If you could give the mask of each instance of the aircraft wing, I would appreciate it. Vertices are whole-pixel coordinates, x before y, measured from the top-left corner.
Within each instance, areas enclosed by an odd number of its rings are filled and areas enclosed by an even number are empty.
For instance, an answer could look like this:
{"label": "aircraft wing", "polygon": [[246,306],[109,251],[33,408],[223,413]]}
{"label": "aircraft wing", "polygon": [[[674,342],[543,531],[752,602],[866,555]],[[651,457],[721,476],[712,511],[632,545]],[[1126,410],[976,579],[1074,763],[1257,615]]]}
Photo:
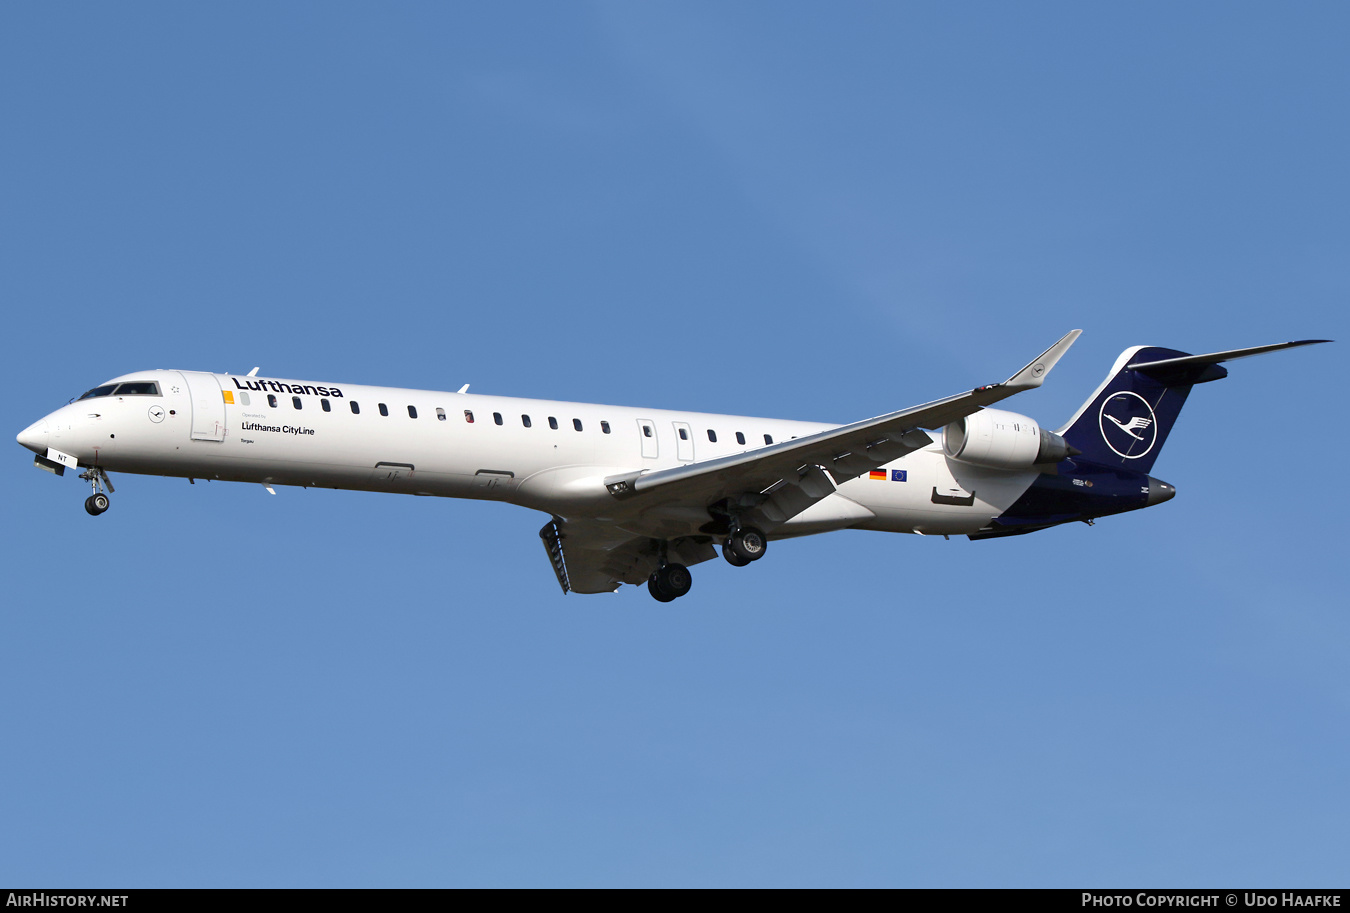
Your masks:
{"label": "aircraft wing", "polygon": [[696,506],[701,512],[725,499],[730,510],[749,515],[767,531],[832,493],[837,485],[930,444],[932,440],[923,429],[936,429],[1026,389],[1036,388],[1082,332],[1074,329],[1003,383],[981,387],[932,402],[746,452],[651,472],[637,471],[605,478],[605,486],[616,500],[639,502],[643,509],[665,505]]}
{"label": "aircraft wing", "polygon": [[[650,538],[616,530],[612,525],[553,517],[539,532],[562,591],[586,594],[613,592],[623,583],[638,584],[644,582],[660,563],[659,545]],[[667,545],[667,557],[688,567],[717,556],[711,545],[686,539]]]}

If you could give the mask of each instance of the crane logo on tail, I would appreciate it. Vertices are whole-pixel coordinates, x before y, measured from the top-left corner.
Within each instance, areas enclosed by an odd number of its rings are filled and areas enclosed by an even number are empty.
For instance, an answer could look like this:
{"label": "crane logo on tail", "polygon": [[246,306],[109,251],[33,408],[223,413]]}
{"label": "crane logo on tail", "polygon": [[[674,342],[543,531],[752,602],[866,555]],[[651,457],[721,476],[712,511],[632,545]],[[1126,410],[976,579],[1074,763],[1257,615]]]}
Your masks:
{"label": "crane logo on tail", "polygon": [[1117,424],[1121,431],[1129,434],[1137,440],[1143,441],[1143,434],[1135,434],[1135,429],[1146,429],[1154,422],[1150,419],[1137,416],[1131,419],[1126,423],[1122,423],[1113,416],[1108,414],[1104,417]]}
{"label": "crane logo on tail", "polygon": [[1120,391],[1108,397],[1102,404],[1099,416],[1100,431],[1107,446],[1115,453],[1125,459],[1138,459],[1149,453],[1155,444],[1157,436],[1156,417],[1150,405],[1138,394],[1131,391]]}

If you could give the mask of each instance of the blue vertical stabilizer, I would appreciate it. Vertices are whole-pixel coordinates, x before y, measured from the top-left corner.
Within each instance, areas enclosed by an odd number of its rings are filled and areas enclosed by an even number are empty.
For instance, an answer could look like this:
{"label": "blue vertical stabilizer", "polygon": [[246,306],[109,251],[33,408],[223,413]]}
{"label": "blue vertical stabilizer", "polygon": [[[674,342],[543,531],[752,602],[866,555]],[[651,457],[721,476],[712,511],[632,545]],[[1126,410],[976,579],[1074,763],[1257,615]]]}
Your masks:
{"label": "blue vertical stabilizer", "polygon": [[1081,452],[1079,459],[1110,467],[1149,473],[1193,385],[1226,377],[1227,371],[1216,363],[1177,362],[1192,357],[1181,351],[1151,346],[1137,346],[1126,350],[1117,361],[1107,379],[1060,432],[1066,442]]}

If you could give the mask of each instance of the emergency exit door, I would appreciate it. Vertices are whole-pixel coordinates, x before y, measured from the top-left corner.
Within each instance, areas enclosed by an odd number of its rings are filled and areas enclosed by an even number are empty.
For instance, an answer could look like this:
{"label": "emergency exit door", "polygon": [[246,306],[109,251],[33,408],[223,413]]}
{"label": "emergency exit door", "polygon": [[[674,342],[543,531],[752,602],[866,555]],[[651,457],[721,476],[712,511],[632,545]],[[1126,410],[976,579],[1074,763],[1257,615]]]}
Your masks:
{"label": "emergency exit door", "polygon": [[658,441],[656,435],[656,424],[650,419],[637,419],[641,444],[641,454],[643,458],[654,459],[658,457]]}
{"label": "emergency exit door", "polygon": [[675,435],[677,458],[680,462],[688,463],[694,461],[694,443],[691,429],[688,423],[680,422],[671,422]]}

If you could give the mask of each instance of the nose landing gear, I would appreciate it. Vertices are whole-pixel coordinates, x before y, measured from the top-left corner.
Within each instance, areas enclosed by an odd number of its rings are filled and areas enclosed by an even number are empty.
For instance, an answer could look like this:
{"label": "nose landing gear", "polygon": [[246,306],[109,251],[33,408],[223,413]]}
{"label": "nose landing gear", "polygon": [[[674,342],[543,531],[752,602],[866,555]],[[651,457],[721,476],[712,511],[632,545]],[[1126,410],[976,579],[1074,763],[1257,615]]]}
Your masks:
{"label": "nose landing gear", "polygon": [[114,487],[102,468],[96,466],[79,475],[80,479],[90,482],[94,492],[85,501],[85,510],[92,516],[98,516],[107,510],[111,504],[107,495],[101,490],[106,486],[108,493],[114,493]]}

